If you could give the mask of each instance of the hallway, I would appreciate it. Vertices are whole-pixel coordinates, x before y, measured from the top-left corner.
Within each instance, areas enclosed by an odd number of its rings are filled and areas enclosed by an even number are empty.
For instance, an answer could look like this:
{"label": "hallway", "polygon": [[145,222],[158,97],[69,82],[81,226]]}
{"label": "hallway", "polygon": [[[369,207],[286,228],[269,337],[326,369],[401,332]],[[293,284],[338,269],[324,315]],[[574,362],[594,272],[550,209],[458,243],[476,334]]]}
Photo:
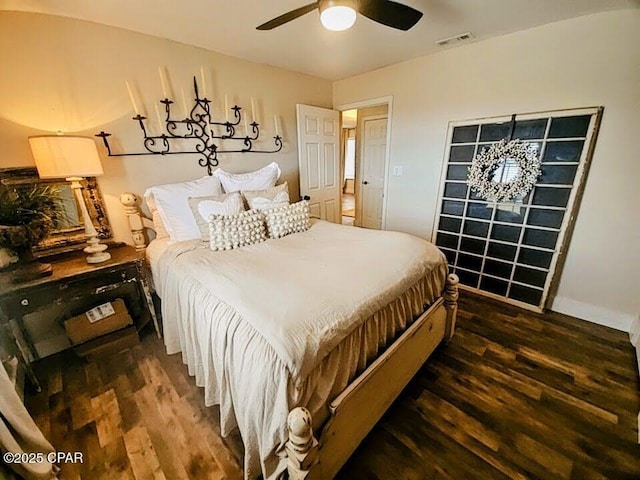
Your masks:
{"label": "hallway", "polygon": [[355,218],[355,195],[348,193],[342,193],[342,225],[348,225],[353,226]]}

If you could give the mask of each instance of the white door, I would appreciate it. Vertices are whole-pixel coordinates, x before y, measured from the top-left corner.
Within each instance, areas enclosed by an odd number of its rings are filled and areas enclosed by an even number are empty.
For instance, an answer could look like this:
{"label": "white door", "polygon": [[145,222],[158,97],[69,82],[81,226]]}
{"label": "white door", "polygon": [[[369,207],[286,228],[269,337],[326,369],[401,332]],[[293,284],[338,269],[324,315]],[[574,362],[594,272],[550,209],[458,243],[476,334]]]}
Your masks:
{"label": "white door", "polygon": [[361,164],[362,172],[360,176],[362,184],[360,189],[361,195],[360,205],[361,209],[361,226],[366,228],[381,229],[382,223],[383,200],[386,162],[387,117],[372,117],[363,119],[363,131]]}
{"label": "white door", "polygon": [[341,211],[340,207],[341,193],[339,143],[339,111],[298,104],[297,109],[297,124],[300,179],[300,194],[303,198],[308,197],[311,215],[335,223],[341,223]]}

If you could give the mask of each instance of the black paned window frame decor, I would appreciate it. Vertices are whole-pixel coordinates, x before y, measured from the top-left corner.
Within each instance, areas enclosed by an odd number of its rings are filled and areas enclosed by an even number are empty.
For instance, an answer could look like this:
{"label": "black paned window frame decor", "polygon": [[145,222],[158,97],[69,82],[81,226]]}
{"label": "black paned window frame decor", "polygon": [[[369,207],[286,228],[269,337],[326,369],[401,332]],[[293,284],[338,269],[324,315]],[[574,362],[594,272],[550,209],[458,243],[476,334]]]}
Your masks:
{"label": "black paned window frame decor", "polygon": [[[603,111],[602,106],[568,110],[550,111],[450,122],[442,171],[432,241],[446,254],[452,272],[458,273],[463,288],[540,313],[552,303],[584,187]],[[485,199],[470,187],[467,175],[473,160],[492,145],[518,139],[535,147],[541,167],[534,185],[526,194],[507,200]]]}

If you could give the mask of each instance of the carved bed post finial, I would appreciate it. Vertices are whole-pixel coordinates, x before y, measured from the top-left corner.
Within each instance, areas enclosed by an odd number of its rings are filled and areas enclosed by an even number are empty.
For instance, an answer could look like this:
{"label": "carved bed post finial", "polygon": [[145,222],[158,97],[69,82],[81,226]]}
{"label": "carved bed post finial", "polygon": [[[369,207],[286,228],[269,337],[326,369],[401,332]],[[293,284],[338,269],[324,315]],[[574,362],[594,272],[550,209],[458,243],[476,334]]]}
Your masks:
{"label": "carved bed post finial", "polygon": [[136,250],[144,250],[146,247],[146,239],[144,233],[144,228],[141,214],[138,205],[138,198],[132,193],[125,192],[120,195],[120,201],[124,207],[125,212],[127,216],[134,243]]}
{"label": "carved bed post finial", "polygon": [[312,425],[312,418],[310,413],[306,408],[300,407],[295,407],[289,414],[287,420],[287,426],[289,438],[285,448],[288,457],[287,468],[288,476],[289,480],[310,480],[317,478],[317,474],[311,475],[311,468],[318,463],[318,440],[313,436]]}
{"label": "carved bed post finial", "polygon": [[453,336],[455,329],[458,305],[459,290],[458,286],[459,282],[459,278],[456,274],[450,273],[447,278],[444,292],[443,293],[444,302],[447,313],[447,319],[445,337],[446,340],[450,340]]}

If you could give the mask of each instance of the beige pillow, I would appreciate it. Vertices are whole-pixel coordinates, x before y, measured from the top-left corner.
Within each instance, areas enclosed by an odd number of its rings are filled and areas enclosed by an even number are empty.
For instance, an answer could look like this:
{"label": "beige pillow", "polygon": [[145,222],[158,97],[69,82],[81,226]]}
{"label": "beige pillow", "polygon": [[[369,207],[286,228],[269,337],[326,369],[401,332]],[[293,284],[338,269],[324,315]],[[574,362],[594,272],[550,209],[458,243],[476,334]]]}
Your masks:
{"label": "beige pillow", "polygon": [[201,238],[208,242],[210,237],[209,226],[209,220],[212,215],[235,215],[244,211],[244,206],[241,194],[236,192],[228,195],[223,195],[200,197],[193,197],[189,198],[188,202],[201,234]]}
{"label": "beige pillow", "polygon": [[159,212],[158,213],[157,209],[152,211],[152,220],[157,240],[158,239],[169,237],[169,236]]}
{"label": "beige pillow", "polygon": [[210,240],[210,249],[215,251],[224,250],[229,250],[261,242],[267,239],[263,213],[259,211],[250,210],[234,215],[211,215],[209,224]]}
{"label": "beige pillow", "polygon": [[144,197],[146,203],[149,208],[152,218],[153,225],[153,229],[155,233],[155,238],[159,239],[169,237],[168,231],[167,231],[161,216],[154,201],[153,194],[149,194],[145,191],[145,195],[149,195]]}
{"label": "beige pillow", "polygon": [[308,230],[310,226],[309,206],[307,201],[304,200],[284,207],[280,207],[264,211],[265,218],[269,235],[272,238],[280,238],[293,233],[302,232]]}
{"label": "beige pillow", "polygon": [[250,209],[258,210],[262,211],[270,209],[289,205],[290,202],[288,190],[288,184],[285,180],[285,183],[263,190],[242,191],[242,194],[247,201]]}

